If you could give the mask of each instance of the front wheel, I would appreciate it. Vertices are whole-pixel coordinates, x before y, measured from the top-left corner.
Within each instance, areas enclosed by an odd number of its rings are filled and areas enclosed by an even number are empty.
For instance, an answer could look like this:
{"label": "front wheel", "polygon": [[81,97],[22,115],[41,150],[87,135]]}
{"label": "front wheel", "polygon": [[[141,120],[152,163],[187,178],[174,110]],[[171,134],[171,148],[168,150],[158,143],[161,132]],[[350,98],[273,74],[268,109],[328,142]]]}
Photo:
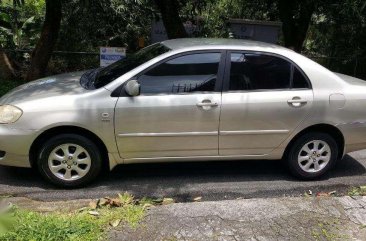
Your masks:
{"label": "front wheel", "polygon": [[62,134],[52,138],[41,146],[38,159],[38,168],[43,177],[54,184],[61,187],[78,187],[86,185],[97,177],[100,172],[102,164],[102,158],[97,146],[91,141],[83,136],[72,134]]}
{"label": "front wheel", "polygon": [[333,166],[337,159],[338,155],[338,151],[337,144],[333,137],[325,133],[316,132],[312,132],[304,135],[297,139],[290,148],[289,152],[287,156],[287,160],[289,168],[292,174],[300,178],[309,180],[317,178],[321,176],[329,170]]}

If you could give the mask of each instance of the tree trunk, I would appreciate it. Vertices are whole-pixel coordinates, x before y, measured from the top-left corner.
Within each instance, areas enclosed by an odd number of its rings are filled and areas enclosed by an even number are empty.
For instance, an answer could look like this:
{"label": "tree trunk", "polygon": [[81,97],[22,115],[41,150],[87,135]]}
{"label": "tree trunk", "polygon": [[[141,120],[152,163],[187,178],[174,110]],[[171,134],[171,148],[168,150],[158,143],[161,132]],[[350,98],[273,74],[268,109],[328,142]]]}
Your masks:
{"label": "tree trunk", "polygon": [[283,25],[282,28],[285,42],[285,46],[294,50],[298,52],[302,52],[304,42],[306,37],[312,16],[315,10],[316,2],[315,0],[295,0],[291,1],[285,0],[278,0],[280,17]]}
{"label": "tree trunk", "polygon": [[10,80],[15,79],[16,76],[15,71],[10,60],[6,54],[1,48],[0,50],[0,81],[3,80]]}
{"label": "tree trunk", "polygon": [[179,15],[179,5],[177,1],[178,0],[154,0],[162,16],[162,19],[169,39],[182,38],[187,37],[187,34],[182,21]]}
{"label": "tree trunk", "polygon": [[32,54],[30,70],[29,68],[27,75],[26,80],[29,81],[40,78],[44,75],[54,47],[57,41],[58,36],[60,28],[62,15],[61,6],[62,8],[61,1],[63,0],[46,0],[46,12],[45,19],[42,30],[40,38]]}

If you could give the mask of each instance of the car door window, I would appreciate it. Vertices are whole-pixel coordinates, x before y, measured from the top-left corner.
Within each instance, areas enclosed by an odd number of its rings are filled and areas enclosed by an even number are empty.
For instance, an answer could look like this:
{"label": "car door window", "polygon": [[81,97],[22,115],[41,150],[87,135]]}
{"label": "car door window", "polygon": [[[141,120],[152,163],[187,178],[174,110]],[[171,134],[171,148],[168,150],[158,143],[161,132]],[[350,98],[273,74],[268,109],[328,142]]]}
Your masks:
{"label": "car door window", "polygon": [[305,77],[302,73],[298,68],[298,67],[293,66],[293,73],[292,88],[303,89],[309,89],[310,87],[308,80]]}
{"label": "car door window", "polygon": [[219,65],[221,57],[221,53],[196,53],[182,56],[172,59],[157,66],[149,70],[140,76],[138,80],[141,86],[141,90],[140,91],[142,95],[161,94],[171,94],[197,92],[211,92],[215,91],[215,87]]}
{"label": "car door window", "polygon": [[286,89],[290,88],[292,71],[292,64],[284,59],[274,56],[263,54],[241,53],[231,53],[231,64],[230,77],[229,90],[259,90],[282,89]]}

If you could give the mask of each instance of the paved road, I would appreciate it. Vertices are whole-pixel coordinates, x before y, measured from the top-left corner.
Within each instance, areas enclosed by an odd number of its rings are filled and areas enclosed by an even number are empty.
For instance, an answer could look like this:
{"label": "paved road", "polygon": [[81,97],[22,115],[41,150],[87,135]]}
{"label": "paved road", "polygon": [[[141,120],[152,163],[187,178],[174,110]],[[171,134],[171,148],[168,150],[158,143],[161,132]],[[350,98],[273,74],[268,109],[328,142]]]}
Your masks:
{"label": "paved road", "polygon": [[362,228],[366,223],[366,197],[355,200],[350,197],[328,198],[297,198],[278,198],[252,199],[206,202],[182,203],[158,206],[148,210],[145,218],[137,228],[132,228],[127,225],[121,225],[115,229],[110,230],[108,240],[113,241],[146,240],[194,240],[198,241],[215,240],[226,240],[230,241],[241,240],[295,240],[299,241],[324,240],[366,240],[366,228]]}
{"label": "paved road", "polygon": [[63,190],[55,188],[43,181],[35,171],[24,169],[0,167],[0,195],[8,194],[14,196],[20,196],[32,198],[38,200],[56,200],[98,198],[108,196],[113,196],[119,193],[127,191],[138,197],[146,196],[153,197],[172,197],[180,201],[188,201],[200,195],[205,200],[220,200],[241,198],[293,196],[298,196],[309,190],[315,192],[337,190],[338,194],[346,193],[349,186],[366,185],[366,150],[348,155],[327,175],[322,180],[306,182],[297,180],[290,176],[280,160],[266,161],[216,162],[161,164],[149,164],[129,165],[117,167],[112,173],[106,174],[89,187],[76,190]]}

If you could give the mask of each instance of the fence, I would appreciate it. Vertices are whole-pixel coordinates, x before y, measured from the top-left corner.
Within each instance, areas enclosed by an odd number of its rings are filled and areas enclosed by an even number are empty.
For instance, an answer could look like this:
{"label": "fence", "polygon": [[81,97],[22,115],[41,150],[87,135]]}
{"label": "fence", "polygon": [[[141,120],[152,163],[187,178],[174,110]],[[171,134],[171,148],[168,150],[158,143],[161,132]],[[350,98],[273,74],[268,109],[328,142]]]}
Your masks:
{"label": "fence", "polygon": [[[100,66],[99,52],[87,52],[65,51],[54,51],[50,60],[47,71],[47,75],[57,74],[62,73],[96,68]],[[21,67],[23,73],[28,68],[30,64],[30,57],[32,50],[5,50]]]}
{"label": "fence", "polygon": [[[99,67],[99,52],[86,52],[64,51],[54,51],[50,62],[48,70],[49,74],[55,74],[74,71],[90,69]],[[357,77],[366,80],[366,57],[344,58],[344,57],[312,56],[307,56],[320,64],[333,71]],[[5,50],[10,54],[12,54],[22,65],[25,70],[29,64],[29,57],[24,59],[24,54],[30,55],[31,50]]]}

